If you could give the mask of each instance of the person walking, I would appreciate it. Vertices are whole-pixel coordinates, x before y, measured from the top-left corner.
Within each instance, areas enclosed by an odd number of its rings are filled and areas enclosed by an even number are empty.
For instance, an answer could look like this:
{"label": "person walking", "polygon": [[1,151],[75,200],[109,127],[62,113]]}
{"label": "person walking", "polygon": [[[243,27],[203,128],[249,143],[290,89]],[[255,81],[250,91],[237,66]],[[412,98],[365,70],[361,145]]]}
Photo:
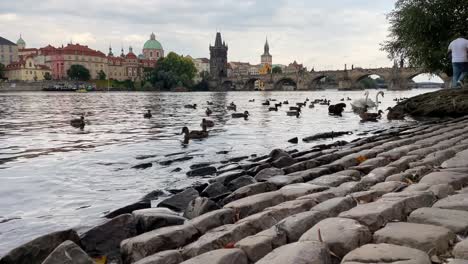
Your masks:
{"label": "person walking", "polygon": [[452,88],[463,88],[463,80],[465,76],[468,71],[468,40],[460,37],[452,41],[449,46],[448,49],[452,56],[453,77],[452,84]]}

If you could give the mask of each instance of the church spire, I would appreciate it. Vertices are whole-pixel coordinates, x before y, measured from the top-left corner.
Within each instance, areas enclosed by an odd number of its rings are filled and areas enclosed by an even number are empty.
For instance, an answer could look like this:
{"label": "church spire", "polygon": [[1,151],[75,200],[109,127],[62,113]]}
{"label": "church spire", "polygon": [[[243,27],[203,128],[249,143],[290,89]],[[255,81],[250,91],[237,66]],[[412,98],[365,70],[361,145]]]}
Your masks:
{"label": "church spire", "polygon": [[111,44],[109,44],[109,51],[108,56],[113,56],[113,54]]}
{"label": "church spire", "polygon": [[215,43],[215,47],[219,47],[222,46],[222,42],[221,33],[219,32],[217,32],[216,37]]}
{"label": "church spire", "polygon": [[264,54],[267,55],[269,54],[269,47],[268,40],[266,37],[266,41],[264,47]]}
{"label": "church spire", "polygon": [[150,36],[150,40],[156,40],[154,32],[152,32]]}

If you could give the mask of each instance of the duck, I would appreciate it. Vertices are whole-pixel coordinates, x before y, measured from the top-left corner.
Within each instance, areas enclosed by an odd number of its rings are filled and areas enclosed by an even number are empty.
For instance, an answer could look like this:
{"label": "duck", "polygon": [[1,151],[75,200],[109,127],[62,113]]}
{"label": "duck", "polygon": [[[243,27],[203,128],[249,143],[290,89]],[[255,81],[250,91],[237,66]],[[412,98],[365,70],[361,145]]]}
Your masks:
{"label": "duck", "polygon": [[74,126],[72,127],[83,129],[85,126],[85,122],[84,117],[82,114],[81,117],[78,119],[72,119],[70,122],[71,126]]}
{"label": "duck", "polygon": [[269,111],[278,111],[278,107],[276,104],[275,107],[271,107],[270,106]]}
{"label": "duck", "polygon": [[227,106],[227,110],[237,111],[235,110],[237,110],[237,106],[236,105],[231,103],[232,104]]}
{"label": "duck", "polygon": [[248,101],[250,102],[255,102],[255,99],[251,99],[251,100]]}
{"label": "duck", "polygon": [[280,103],[276,104],[275,103],[275,107],[281,107],[282,105],[281,101]]}
{"label": "duck", "polygon": [[294,111],[301,112],[301,107],[297,107],[291,106],[293,107],[289,107],[290,112],[291,111]]}
{"label": "duck", "polygon": [[198,104],[192,104],[194,105],[189,104],[187,105],[185,105],[184,108],[191,109],[196,109],[197,105]]}
{"label": "duck", "polygon": [[350,101],[352,100],[350,97],[346,97],[348,98],[345,100]]}
{"label": "duck", "polygon": [[213,105],[213,102],[209,101],[205,102],[208,104],[206,105]]}
{"label": "duck", "polygon": [[306,101],[307,102],[310,100],[307,96]]}
{"label": "duck", "polygon": [[346,104],[344,103],[340,103],[335,105],[330,105],[328,109],[329,114],[333,115],[342,116],[342,112],[344,111],[344,108],[346,108]]}
{"label": "duck", "polygon": [[187,140],[188,139],[200,139],[208,137],[208,136],[207,125],[203,126],[203,130],[199,131],[195,130],[191,131],[189,131],[188,127],[183,127],[182,129],[182,133],[180,134],[184,134],[184,138]]}
{"label": "duck", "polygon": [[296,116],[298,119],[300,116],[300,111],[287,111],[286,114],[287,112],[287,116]]}
{"label": "duck", "polygon": [[282,102],[284,103],[282,104],[287,104],[285,105],[289,104],[289,101],[287,100]]}
{"label": "duck", "polygon": [[345,101],[345,98],[341,98],[340,100],[341,102]]}
{"label": "duck", "polygon": [[379,110],[378,113],[368,113],[367,111],[363,112],[362,111],[359,115],[361,119],[361,122],[376,122],[378,118],[379,119],[380,119],[383,112],[382,110]]}
{"label": "duck", "polygon": [[307,103],[307,101],[303,103],[296,103],[297,106],[302,107],[306,105]]}
{"label": "duck", "polygon": [[210,127],[214,127],[215,123],[214,125],[214,121],[205,119],[206,118],[203,118],[201,123],[200,126],[203,127],[203,126]]}
{"label": "duck", "polygon": [[325,99],[325,100],[319,103],[321,105],[325,105],[329,106],[330,104],[330,100]]}
{"label": "duck", "polygon": [[250,112],[246,111],[243,113],[232,113],[232,118],[242,118],[247,119],[249,115],[249,113]]}
{"label": "duck", "polygon": [[384,93],[383,91],[379,91],[376,95],[376,99],[375,102],[370,99],[369,98],[369,93],[367,90],[364,95],[365,95],[365,98],[361,98],[354,101],[351,104],[353,111],[359,113],[359,112],[363,112],[364,108],[377,108],[379,103],[379,99],[378,98],[380,94],[383,98],[384,97]]}
{"label": "duck", "polygon": [[212,113],[212,111],[208,106],[205,112],[207,116],[210,116]]}
{"label": "duck", "polygon": [[315,103],[311,102],[309,105],[309,108],[314,108],[315,107]]}
{"label": "duck", "polygon": [[143,115],[145,119],[146,118],[148,119],[152,117],[151,110],[147,110],[147,111],[148,112]]}
{"label": "duck", "polygon": [[270,97],[269,101],[278,101],[275,99],[271,99]]}
{"label": "duck", "polygon": [[262,104],[262,105],[267,106],[271,105],[270,104],[270,102],[271,101],[267,100],[263,103]]}
{"label": "duck", "polygon": [[388,111],[387,115],[387,119],[390,120],[404,120],[405,116],[405,113],[395,110],[391,107],[388,107],[386,110]]}

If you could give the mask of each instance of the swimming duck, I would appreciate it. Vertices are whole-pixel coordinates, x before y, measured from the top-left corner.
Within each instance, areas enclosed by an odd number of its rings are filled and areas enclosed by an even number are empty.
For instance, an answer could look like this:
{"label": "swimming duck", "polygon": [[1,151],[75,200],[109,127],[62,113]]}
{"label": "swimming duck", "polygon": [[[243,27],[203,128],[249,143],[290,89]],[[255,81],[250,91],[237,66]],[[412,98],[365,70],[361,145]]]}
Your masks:
{"label": "swimming duck", "polygon": [[147,113],[144,114],[144,118],[147,118],[148,119],[152,117],[151,110],[147,110]]}
{"label": "swimming duck", "polygon": [[300,111],[287,111],[287,116],[296,116],[298,119],[300,116]]}
{"label": "swimming duck", "polygon": [[289,101],[287,100],[282,102],[284,103],[282,104],[289,104]]}
{"label": "swimming duck", "polygon": [[271,101],[267,100],[263,103],[262,104],[262,105],[267,106],[271,105],[270,104],[270,102]]}
{"label": "swimming duck", "polygon": [[227,106],[227,110],[237,111],[235,110],[237,110],[237,106],[236,105],[231,103],[232,104]]}
{"label": "swimming duck", "polygon": [[247,119],[249,115],[249,113],[250,112],[246,111],[243,113],[232,113],[232,118],[242,118]]}
{"label": "swimming duck", "polygon": [[306,105],[308,103],[306,102],[302,103],[296,103],[297,106],[302,107]]}
{"label": "swimming duck", "polygon": [[81,117],[78,119],[72,119],[70,122],[71,126],[74,126],[72,127],[83,129],[85,126],[84,116],[82,114]]}
{"label": "swimming duck", "polygon": [[282,105],[281,101],[280,103],[276,104],[275,103],[275,107],[281,107]]}
{"label": "swimming duck", "polygon": [[194,131],[189,131],[188,127],[183,127],[182,129],[182,133],[180,134],[184,134],[184,138],[187,139],[200,139],[208,137],[208,135],[207,126],[203,126],[203,130],[202,131],[192,130]]}
{"label": "swimming duck", "polygon": [[390,120],[404,120],[405,114],[405,113],[398,111],[397,111],[390,107],[388,107],[387,110],[388,110],[387,119]]}
{"label": "swimming duck", "polygon": [[365,111],[366,112],[361,112],[359,115],[361,119],[361,122],[376,122],[378,118],[379,119],[380,119],[383,112],[382,110],[379,110],[378,113],[369,113]]}
{"label": "swimming duck", "polygon": [[203,127],[203,126],[210,127],[214,127],[215,123],[214,125],[214,121],[205,119],[206,118],[203,118],[201,123],[200,126]]}
{"label": "swimming duck", "polygon": [[255,102],[255,99],[251,99],[251,100],[248,101],[250,102]]}
{"label": "swimming duck", "polygon": [[197,105],[198,104],[192,104],[194,105],[189,104],[187,105],[185,105],[184,108],[191,109],[196,109]]}
{"label": "swimming duck", "polygon": [[289,107],[289,110],[292,111],[301,112],[301,107]]}
{"label": "swimming duck", "polygon": [[213,102],[207,101],[207,105],[213,105]]}
{"label": "swimming duck", "polygon": [[278,111],[278,107],[276,104],[275,107],[271,107],[270,106],[269,111]]}
{"label": "swimming duck", "polygon": [[212,113],[212,111],[208,106],[205,112],[207,116],[210,116]]}
{"label": "swimming duck", "polygon": [[329,114],[333,115],[342,116],[342,112],[344,111],[344,108],[346,108],[346,104],[344,103],[340,103],[335,105],[330,105],[328,109]]}
{"label": "swimming duck", "polygon": [[314,108],[315,106],[315,105],[312,101],[309,105],[309,108]]}

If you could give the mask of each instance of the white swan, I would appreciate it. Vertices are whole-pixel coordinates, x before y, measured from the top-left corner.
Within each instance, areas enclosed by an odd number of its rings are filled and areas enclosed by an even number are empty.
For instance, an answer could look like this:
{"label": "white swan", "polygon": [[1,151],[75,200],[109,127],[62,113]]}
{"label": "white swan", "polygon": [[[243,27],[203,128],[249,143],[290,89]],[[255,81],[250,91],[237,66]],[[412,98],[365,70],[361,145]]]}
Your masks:
{"label": "white swan", "polygon": [[369,93],[367,90],[364,95],[365,95],[365,98],[362,98],[355,100],[351,103],[352,108],[354,112],[360,112],[364,111],[364,109],[378,108],[379,101],[378,99],[379,95],[383,95],[381,96],[384,97],[384,93],[383,91],[379,91],[376,95],[376,100],[375,102],[370,99],[369,98]]}

